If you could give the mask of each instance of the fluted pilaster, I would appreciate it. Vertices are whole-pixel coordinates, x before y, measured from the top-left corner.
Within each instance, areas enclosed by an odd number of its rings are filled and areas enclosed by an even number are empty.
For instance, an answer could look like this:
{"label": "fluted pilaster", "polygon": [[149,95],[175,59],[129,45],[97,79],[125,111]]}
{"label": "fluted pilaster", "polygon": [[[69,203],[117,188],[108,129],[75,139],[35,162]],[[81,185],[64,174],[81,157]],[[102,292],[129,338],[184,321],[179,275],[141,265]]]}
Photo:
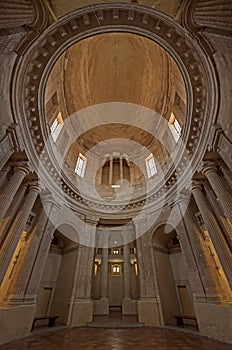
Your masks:
{"label": "fluted pilaster", "polygon": [[[49,218],[53,203],[51,202],[46,202],[38,219],[36,226],[30,235],[27,241],[18,261],[18,268],[17,265],[13,276],[13,280],[8,289],[7,294],[7,302],[14,303],[20,303],[24,301],[35,301],[30,299],[30,295],[27,299],[26,290],[29,283],[31,274],[36,258],[36,257],[42,237],[47,228],[49,224]],[[42,271],[42,265],[41,268]]]}
{"label": "fluted pilaster", "polygon": [[231,20],[232,4],[230,0],[198,0],[194,2],[193,17],[195,23],[199,26],[207,27],[225,30],[231,30],[232,27]]}
{"label": "fluted pilaster", "polygon": [[0,22],[0,28],[18,27],[19,26],[26,25],[30,25],[33,21],[35,17],[35,14],[33,6],[33,2],[30,0],[3,0],[1,1]]}
{"label": "fluted pilaster", "polygon": [[0,264],[1,268],[0,275],[0,282],[1,284],[4,277],[12,257],[14,253],[22,232],[25,228],[28,217],[32,209],[38,194],[40,190],[38,186],[31,185],[28,193],[25,198],[21,207],[9,231],[1,249],[0,256]]}
{"label": "fluted pilaster", "polygon": [[[58,209],[55,204],[49,201],[45,206],[52,207],[52,208],[49,212],[50,217],[53,217],[52,222],[49,220],[46,221],[46,215],[47,209],[43,214],[42,212],[43,217],[42,224],[44,225],[44,229],[39,240],[39,242],[36,257],[34,261],[33,267],[31,271],[30,277],[25,293],[27,296],[27,298],[33,300],[33,298],[36,298],[43,273],[47,259],[52,239],[54,234],[55,228],[53,223],[56,219],[58,211]],[[36,239],[38,238],[34,237],[33,244],[37,244]]]}
{"label": "fluted pilaster", "polygon": [[108,296],[108,248],[102,248],[101,268],[101,279],[100,296],[102,298],[107,298]]}
{"label": "fluted pilaster", "polygon": [[179,218],[180,222],[177,227],[178,237],[179,237],[182,250],[184,256],[187,264],[191,286],[196,302],[201,302],[220,303],[227,300],[227,297],[224,290],[216,270],[212,264],[207,247],[201,234],[197,226],[188,204],[189,198],[182,195],[180,195],[174,206],[176,215]]}
{"label": "fluted pilaster", "polygon": [[14,174],[13,175],[7,183],[4,188],[1,194],[0,199],[0,220],[3,218],[12,202],[13,199],[20,185],[25,177],[29,172],[28,168],[25,166],[16,166],[14,170]]}
{"label": "fluted pilaster", "polygon": [[220,227],[221,227],[222,231],[227,242],[232,252],[232,226],[230,222],[227,219],[222,211],[221,207],[219,205],[216,197],[210,185],[211,184],[204,184],[204,188],[208,199],[210,204],[213,209]]}
{"label": "fluted pilaster", "polygon": [[191,191],[192,191],[194,198],[202,216],[213,243],[219,259],[224,270],[226,276],[229,283],[230,287],[232,287],[232,260],[231,253],[226,242],[225,241],[217,222],[214,216],[210,207],[207,199],[202,192],[202,185],[197,183],[192,185]]}
{"label": "fluted pilaster", "polygon": [[3,185],[7,180],[7,176],[10,170],[10,166],[6,165],[7,166],[4,166],[2,170],[0,172],[0,187],[4,186]]}
{"label": "fluted pilaster", "polygon": [[[153,268],[151,256],[151,247],[149,237],[149,235],[146,231],[145,226],[145,221],[143,220],[134,221],[137,239],[136,242],[137,246],[138,268],[139,276],[140,298],[154,298],[156,295],[154,283],[153,273]],[[146,232],[142,235],[140,237],[140,232]]]}
{"label": "fluted pilaster", "polygon": [[230,191],[228,191],[228,187],[226,187],[224,182],[223,182],[221,177],[218,175],[217,170],[216,164],[212,162],[205,164],[202,171],[205,176],[206,176],[208,180],[219,200],[227,217],[230,221],[232,224],[232,197]]}
{"label": "fluted pilaster", "polygon": [[78,260],[78,264],[81,268],[79,269],[77,278],[76,283],[76,289],[74,299],[91,299],[91,294],[92,282],[95,250],[94,246],[96,234],[97,219],[96,221],[91,219],[86,219],[87,224],[86,229],[89,237],[93,237],[93,241],[91,242],[91,246],[84,245],[80,246]]}
{"label": "fluted pilaster", "polygon": [[129,244],[125,244],[123,248],[124,266],[123,276],[124,278],[124,298],[131,298],[131,282],[130,263],[130,251]]}
{"label": "fluted pilaster", "polygon": [[23,198],[24,198],[27,186],[26,184],[22,184],[14,197],[14,198],[3,219],[1,220],[0,225],[0,246],[1,246],[12,223],[16,213],[19,208],[19,207],[22,202]]}
{"label": "fluted pilaster", "polygon": [[227,166],[223,164],[223,165],[220,166],[220,169],[222,174],[231,190],[232,190],[232,174],[230,170]]}

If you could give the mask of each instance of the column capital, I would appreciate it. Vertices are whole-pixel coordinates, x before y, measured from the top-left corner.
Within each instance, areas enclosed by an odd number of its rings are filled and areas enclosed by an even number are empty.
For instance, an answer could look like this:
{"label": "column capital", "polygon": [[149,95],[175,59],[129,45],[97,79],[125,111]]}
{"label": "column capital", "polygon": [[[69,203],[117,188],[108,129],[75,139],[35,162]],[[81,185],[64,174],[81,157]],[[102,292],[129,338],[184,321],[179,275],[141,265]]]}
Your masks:
{"label": "column capital", "polygon": [[141,214],[138,218],[137,216],[134,218],[132,220],[134,224],[135,225],[144,223],[145,225],[146,221],[146,216],[144,213],[142,216]]}
{"label": "column capital", "polygon": [[219,168],[223,170],[226,169],[224,170],[229,170],[228,166],[223,162],[220,162],[219,164]]}
{"label": "column capital", "polygon": [[173,208],[180,203],[184,202],[184,203],[188,204],[190,200],[191,195],[192,194],[188,192],[190,191],[184,190],[177,193],[177,195],[174,201],[171,203],[171,207]]}
{"label": "column capital", "polygon": [[26,176],[28,173],[29,175],[29,170],[28,165],[27,163],[23,164],[24,163],[18,163],[20,164],[15,164],[14,167],[14,174],[17,173],[22,173]]}
{"label": "column capital", "polygon": [[41,189],[41,193],[40,194],[42,202],[43,203],[45,204],[50,203],[55,206],[57,206],[58,209],[59,207],[52,195],[52,194],[49,190],[45,190]]}
{"label": "column capital", "polygon": [[203,163],[202,170],[202,174],[208,176],[206,175],[210,172],[217,173],[217,162],[213,160],[209,160],[211,161],[204,161]]}
{"label": "column capital", "polygon": [[32,182],[28,183],[29,187],[29,191],[39,192],[38,193],[41,191],[40,185],[39,187],[38,182],[34,181],[36,182]]}
{"label": "column capital", "polygon": [[85,218],[85,222],[91,225],[91,226],[95,226],[96,227],[98,225],[99,221],[99,217],[92,215],[94,216],[90,215],[86,215]]}
{"label": "column capital", "polygon": [[203,182],[199,180],[193,180],[189,187],[189,189],[192,193],[193,192],[196,190],[201,191],[202,189]]}
{"label": "column capital", "polygon": [[9,164],[8,163],[4,165],[1,171],[2,172],[7,172],[5,173],[9,172],[9,171],[11,168]]}

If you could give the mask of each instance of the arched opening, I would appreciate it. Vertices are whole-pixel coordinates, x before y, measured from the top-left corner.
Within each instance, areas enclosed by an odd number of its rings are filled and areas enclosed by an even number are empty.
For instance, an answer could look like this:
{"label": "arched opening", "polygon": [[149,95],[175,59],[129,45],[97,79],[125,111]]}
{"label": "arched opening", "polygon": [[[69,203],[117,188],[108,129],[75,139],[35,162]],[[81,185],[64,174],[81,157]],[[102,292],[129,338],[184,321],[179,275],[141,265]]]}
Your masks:
{"label": "arched opening", "polygon": [[121,228],[107,226],[98,228],[98,236],[102,236],[103,232],[109,231],[109,235],[107,238],[108,243],[106,248],[96,248],[95,253],[93,277],[93,285],[92,292],[94,303],[94,314],[96,315],[109,314],[110,311],[116,308],[124,315],[137,315],[138,313],[137,307],[138,295],[138,282],[137,259],[136,242],[132,240],[128,243],[123,242],[125,239],[125,232],[131,230],[131,226],[130,224],[122,230]]}
{"label": "arched opening", "polygon": [[[35,316],[38,317],[46,315],[55,315],[59,316],[58,323],[68,326],[70,309],[70,303],[75,292],[75,275],[79,269],[78,262],[79,244],[64,236],[61,232],[69,231],[74,231],[73,227],[66,224],[62,224],[56,229],[50,248],[39,289]],[[77,233],[72,232],[76,237]],[[39,322],[43,324],[43,320]]]}
{"label": "arched opening", "polygon": [[192,296],[188,278],[187,268],[182,253],[176,231],[173,229],[167,235],[165,232],[165,223],[156,229],[153,235],[152,243],[154,262],[157,277],[157,281],[163,314],[164,325],[174,324],[174,320],[173,315],[185,314],[186,315],[195,315],[193,304]]}

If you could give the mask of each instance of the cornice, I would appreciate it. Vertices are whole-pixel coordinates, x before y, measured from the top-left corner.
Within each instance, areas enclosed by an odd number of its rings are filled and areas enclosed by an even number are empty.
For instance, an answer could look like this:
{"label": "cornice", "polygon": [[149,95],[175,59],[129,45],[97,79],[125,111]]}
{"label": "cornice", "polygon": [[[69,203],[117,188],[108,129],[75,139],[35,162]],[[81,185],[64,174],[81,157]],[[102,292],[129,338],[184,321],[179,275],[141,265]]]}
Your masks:
{"label": "cornice", "polygon": [[98,4],[85,7],[64,16],[44,30],[24,53],[24,57],[18,57],[12,81],[12,91],[14,98],[12,105],[15,116],[18,121],[25,141],[25,145],[29,158],[34,164],[35,168],[41,167],[41,175],[48,188],[52,188],[74,205],[83,206],[90,204],[105,210],[112,209],[110,204],[92,202],[91,199],[83,198],[66,178],[59,175],[57,160],[53,158],[52,147],[45,147],[45,143],[48,137],[48,132],[45,122],[44,93],[47,80],[50,72],[56,60],[67,48],[77,42],[93,35],[110,32],[128,32],[144,36],[154,41],[163,47],[175,60],[184,78],[187,92],[187,103],[186,121],[183,136],[183,147],[179,148],[174,164],[167,173],[164,186],[148,197],[126,205],[116,204],[117,209],[130,211],[143,206],[145,202],[152,205],[162,203],[175,195],[177,189],[183,188],[186,182],[186,178],[195,171],[197,165],[202,158],[206,145],[211,123],[214,117],[218,99],[213,68],[209,59],[187,30],[183,28],[169,17],[154,10],[138,4],[116,3],[109,4]]}

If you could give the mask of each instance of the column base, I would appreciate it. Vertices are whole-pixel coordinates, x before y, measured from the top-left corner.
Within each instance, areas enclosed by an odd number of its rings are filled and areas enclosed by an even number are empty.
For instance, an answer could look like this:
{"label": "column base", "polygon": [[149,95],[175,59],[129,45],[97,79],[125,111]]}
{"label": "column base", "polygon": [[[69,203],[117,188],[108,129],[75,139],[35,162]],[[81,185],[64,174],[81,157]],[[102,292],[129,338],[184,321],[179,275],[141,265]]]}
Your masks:
{"label": "column base", "polygon": [[1,327],[0,338],[0,343],[8,342],[17,339],[27,336],[30,334],[31,329],[35,313],[36,305],[19,305],[17,306],[0,306],[0,323]]}
{"label": "column base", "polygon": [[195,303],[195,310],[198,323],[199,330],[201,334],[211,338],[225,342],[232,343],[232,336],[231,338],[232,330],[232,305],[228,304],[220,305],[216,304],[204,303]]}
{"label": "column base", "polygon": [[152,326],[154,327],[163,325],[163,318],[161,310],[161,306],[157,300],[153,298],[143,298],[145,299],[140,299],[138,302],[138,312],[139,322],[143,322],[145,326]]}
{"label": "column base", "polygon": [[90,322],[92,322],[93,316],[93,301],[89,299],[85,299],[81,300],[78,300],[70,303],[69,311],[69,315],[67,325],[71,327],[76,327],[85,326]]}
{"label": "column base", "polygon": [[94,315],[109,315],[109,298],[101,298],[103,299],[95,300],[94,301]]}
{"label": "column base", "polygon": [[122,314],[125,315],[137,315],[138,313],[138,300],[133,299],[129,298],[123,298],[122,301]]}

